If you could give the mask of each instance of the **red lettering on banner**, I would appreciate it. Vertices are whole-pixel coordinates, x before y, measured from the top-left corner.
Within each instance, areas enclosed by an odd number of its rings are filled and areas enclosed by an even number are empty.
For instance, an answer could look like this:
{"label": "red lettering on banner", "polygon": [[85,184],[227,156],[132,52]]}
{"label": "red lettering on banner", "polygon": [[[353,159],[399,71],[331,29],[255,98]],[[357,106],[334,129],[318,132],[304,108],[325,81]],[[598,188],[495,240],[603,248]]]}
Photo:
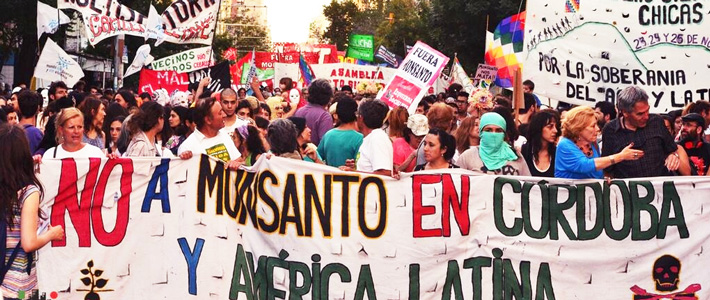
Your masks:
{"label": "red lettering on banner", "polygon": [[90,31],[94,38],[98,37],[98,36],[111,34],[117,32],[129,32],[144,33],[145,29],[143,25],[133,22],[128,22],[121,19],[116,18],[102,15],[93,15],[88,18],[89,26]]}
{"label": "red lettering on banner", "polygon": [[[101,158],[89,158],[89,171],[88,171],[81,194],[81,202],[77,197],[79,191],[76,160],[72,159],[63,159],[59,190],[52,208],[50,220],[53,226],[59,225],[66,229],[65,216],[67,211],[78,236],[79,247],[91,247],[91,229],[99,243],[105,246],[114,246],[120,243],[125,236],[129,219],[129,208],[133,169],[132,161],[128,159],[118,159],[108,160],[103,169],[97,183],[101,162]],[[103,222],[102,207],[107,183],[114,167],[120,164],[122,168],[120,189],[121,197],[118,202],[116,223],[112,232],[106,232]],[[66,238],[52,242],[52,247],[66,247]]]}
{"label": "red lettering on banner", "polygon": [[[461,176],[461,197],[458,196],[456,187],[450,174],[432,174],[430,175],[416,175],[412,177],[413,185],[413,237],[417,238],[426,237],[430,237],[451,236],[451,212],[453,212],[455,220],[459,228],[460,232],[463,236],[468,235],[470,231],[470,221],[468,209],[469,201],[470,178],[467,176]],[[441,228],[436,228],[426,229],[422,228],[422,217],[426,215],[434,215],[436,212],[436,207],[431,205],[423,205],[422,185],[429,184],[438,184],[441,183],[443,192],[441,198]]]}
{"label": "red lettering on banner", "polygon": [[[109,247],[118,245],[122,241],[126,234],[129,219],[130,197],[132,186],[133,164],[130,159],[110,159],[105,164],[95,191],[92,206],[91,215],[94,234],[98,242],[103,245]],[[104,225],[102,213],[102,205],[106,187],[110,175],[112,171],[117,165],[121,166],[120,190],[121,196],[118,200],[116,222],[113,231],[107,232]]]}

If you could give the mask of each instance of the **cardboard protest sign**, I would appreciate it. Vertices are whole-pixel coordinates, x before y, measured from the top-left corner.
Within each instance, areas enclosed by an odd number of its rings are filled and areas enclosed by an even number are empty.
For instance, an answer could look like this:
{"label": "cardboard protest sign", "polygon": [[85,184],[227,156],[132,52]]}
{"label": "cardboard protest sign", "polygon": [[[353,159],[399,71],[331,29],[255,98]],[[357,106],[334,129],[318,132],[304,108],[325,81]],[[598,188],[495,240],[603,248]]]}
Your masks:
{"label": "cardboard protest sign", "polygon": [[405,174],[400,179],[350,172],[297,160],[263,156],[250,170],[229,171],[223,163],[204,155],[189,159],[43,159],[39,176],[45,188],[40,208],[53,226],[63,226],[66,236],[40,249],[37,263],[39,291],[56,292],[59,299],[81,299],[98,292],[101,299],[143,299],[147,290],[153,298],[180,299],[260,299],[296,297],[315,299],[440,299],[708,299],[710,292],[706,286],[710,253],[704,250],[710,237],[704,205],[710,205],[710,179],[681,177],[606,181],[479,175],[457,168]]}
{"label": "cardboard protest sign", "polygon": [[50,81],[64,81],[68,86],[72,86],[84,76],[81,66],[50,38],[48,38],[45,44],[36,66],[35,65],[34,77],[44,79]]}
{"label": "cardboard protest sign", "polygon": [[374,37],[370,35],[351,34],[349,39],[347,51],[346,56],[367,61],[373,61],[374,57]]}
{"label": "cardboard protest sign", "polygon": [[603,101],[616,102],[618,90],[631,86],[639,86],[647,92],[652,112],[662,112],[681,108],[693,101],[710,99],[710,90],[704,75],[709,71],[706,62],[710,60],[710,24],[707,20],[707,4],[703,2],[635,1],[572,1],[576,6],[565,0],[545,1],[536,0],[528,2],[525,43],[527,50],[524,72],[524,78],[534,81],[536,95],[574,104],[592,106],[597,102]]}
{"label": "cardboard protest sign", "polygon": [[380,93],[380,99],[393,108],[399,106],[404,106],[413,114],[419,101],[427,91],[429,87],[433,86],[444,67],[448,62],[449,58],[431,47],[420,41],[418,41],[401,64],[393,78]]}
{"label": "cardboard protest sign", "polygon": [[479,64],[477,70],[473,79],[473,84],[475,87],[488,88],[490,87],[493,81],[495,81],[496,76],[498,69],[494,66],[483,64]]}
{"label": "cardboard protest sign", "polygon": [[221,0],[187,1],[189,0],[175,0],[162,14],[163,23],[165,26],[165,41],[170,43],[183,44],[196,43],[198,44],[211,45],[214,36]]}
{"label": "cardboard protest sign", "polygon": [[155,60],[151,63],[151,68],[154,70],[172,70],[181,73],[188,72],[209,67],[214,64],[213,52],[211,46],[210,46],[187,50],[167,57]]}

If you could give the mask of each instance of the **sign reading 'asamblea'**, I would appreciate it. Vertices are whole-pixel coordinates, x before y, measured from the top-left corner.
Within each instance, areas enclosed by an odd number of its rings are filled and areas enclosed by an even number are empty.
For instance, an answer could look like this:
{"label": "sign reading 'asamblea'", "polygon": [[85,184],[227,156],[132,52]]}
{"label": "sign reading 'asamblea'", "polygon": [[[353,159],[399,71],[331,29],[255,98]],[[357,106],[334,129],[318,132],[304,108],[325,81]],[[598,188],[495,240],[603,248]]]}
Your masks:
{"label": "sign reading 'asamblea'", "polygon": [[477,175],[465,170],[451,169],[405,174],[399,179],[342,171],[336,168],[277,157],[263,157],[249,170],[228,171],[222,162],[203,155],[188,159],[43,159],[39,176],[46,190],[41,206],[52,225],[64,227],[67,236],[40,249],[38,263],[39,291],[59,291],[59,299],[78,299],[100,294],[100,299],[143,299],[149,290],[152,298],[181,299],[335,299],[639,299],[708,299],[707,267],[710,263],[708,217],[710,201],[710,179],[684,177],[604,181]]}
{"label": "sign reading 'asamblea'", "polygon": [[640,86],[647,91],[652,112],[661,112],[681,108],[693,101],[710,99],[710,88],[706,80],[710,58],[710,25],[707,12],[710,7],[706,1],[674,1],[656,0],[634,1],[598,0],[591,1],[569,0],[532,0],[528,4],[525,39],[527,54],[524,64],[524,77],[535,82],[535,94],[575,104],[590,105],[602,101],[615,102],[619,90],[632,85]]}

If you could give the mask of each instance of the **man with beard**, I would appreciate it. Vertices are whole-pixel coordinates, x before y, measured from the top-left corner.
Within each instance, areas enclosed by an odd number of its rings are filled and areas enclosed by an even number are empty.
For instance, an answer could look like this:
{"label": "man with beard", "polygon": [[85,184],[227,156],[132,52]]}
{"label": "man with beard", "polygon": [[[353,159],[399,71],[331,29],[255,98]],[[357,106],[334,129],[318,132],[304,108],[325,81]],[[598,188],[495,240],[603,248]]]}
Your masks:
{"label": "man with beard", "polygon": [[697,175],[703,176],[707,174],[708,168],[710,165],[710,147],[707,143],[703,142],[702,133],[705,127],[705,121],[703,116],[697,113],[690,113],[682,116],[682,125],[680,133],[680,139],[678,143],[684,148],[687,153],[690,164],[697,172]]}

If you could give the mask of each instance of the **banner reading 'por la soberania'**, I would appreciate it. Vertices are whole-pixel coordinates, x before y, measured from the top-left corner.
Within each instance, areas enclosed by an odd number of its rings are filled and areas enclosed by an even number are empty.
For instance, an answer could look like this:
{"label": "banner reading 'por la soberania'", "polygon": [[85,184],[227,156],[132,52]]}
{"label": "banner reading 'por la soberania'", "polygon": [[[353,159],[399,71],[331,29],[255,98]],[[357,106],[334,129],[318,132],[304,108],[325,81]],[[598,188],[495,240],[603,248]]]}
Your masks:
{"label": "banner reading 'por la soberania'", "polygon": [[40,175],[46,191],[41,207],[53,225],[65,226],[66,240],[52,242],[38,252],[39,290],[45,292],[58,291],[58,299],[81,299],[95,292],[102,299],[275,299],[528,299],[659,299],[685,296],[703,299],[710,297],[706,267],[710,264],[708,216],[710,180],[701,178],[666,178],[605,181],[570,181],[551,178],[478,176],[461,169],[403,175],[400,180],[341,171],[334,168],[274,157],[260,160],[250,171],[224,172],[224,165],[210,158],[198,156],[189,160],[149,159],[87,159],[43,160]]}
{"label": "banner reading 'por la soberania'", "polygon": [[433,48],[422,42],[418,41],[399,66],[397,71],[391,80],[378,95],[378,98],[385,102],[392,108],[403,106],[413,113],[416,108],[419,101],[429,89],[436,81],[449,60],[449,58]]}

